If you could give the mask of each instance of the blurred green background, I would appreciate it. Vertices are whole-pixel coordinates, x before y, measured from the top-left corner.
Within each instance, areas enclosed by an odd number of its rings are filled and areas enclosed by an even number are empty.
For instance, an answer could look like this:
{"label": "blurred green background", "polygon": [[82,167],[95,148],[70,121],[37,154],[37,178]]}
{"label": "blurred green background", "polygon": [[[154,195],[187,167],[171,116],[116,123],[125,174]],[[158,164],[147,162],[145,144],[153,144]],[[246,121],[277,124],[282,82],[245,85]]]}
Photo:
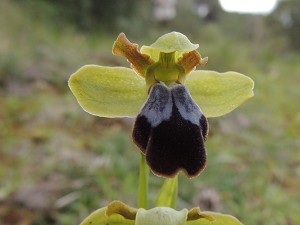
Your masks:
{"label": "blurred green background", "polygon": [[[139,154],[131,139],[132,119],[108,119],[91,116],[81,109],[67,86],[67,78],[80,67],[86,64],[97,64],[109,66],[129,66],[125,59],[111,55],[111,46],[119,33],[123,31],[132,42],[150,45],[161,35],[174,30],[186,34],[193,43],[199,43],[201,56],[209,56],[209,63],[203,68],[221,72],[232,70],[248,75],[255,81],[255,96],[233,112],[223,117],[209,119],[210,125],[210,134],[207,142],[208,164],[204,172],[197,179],[190,180],[180,174],[178,209],[185,207],[189,208],[200,205],[202,210],[214,210],[234,215],[246,224],[267,225],[300,225],[300,219],[300,90],[300,2],[296,0],[280,1],[274,11],[267,15],[238,14],[224,12],[216,0],[194,0],[180,1],[164,10],[161,4],[176,1],[124,0],[0,0],[0,225],[10,225],[79,224],[89,213],[117,198],[135,207],[137,187]],[[163,179],[150,175],[150,199],[153,204]]]}

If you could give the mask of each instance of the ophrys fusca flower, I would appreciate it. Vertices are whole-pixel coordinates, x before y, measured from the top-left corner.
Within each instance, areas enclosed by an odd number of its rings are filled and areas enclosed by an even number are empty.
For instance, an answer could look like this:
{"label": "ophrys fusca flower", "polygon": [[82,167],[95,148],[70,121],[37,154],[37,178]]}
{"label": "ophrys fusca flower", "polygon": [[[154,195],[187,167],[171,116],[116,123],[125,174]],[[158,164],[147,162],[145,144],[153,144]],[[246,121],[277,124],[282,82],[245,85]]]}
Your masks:
{"label": "ophrys fusca flower", "polygon": [[206,163],[206,152],[204,143],[207,137],[208,131],[207,117],[214,117],[223,115],[233,110],[247,99],[253,96],[253,81],[248,77],[236,72],[219,73],[214,71],[195,70],[197,65],[205,65],[208,59],[203,57],[196,51],[198,44],[192,44],[186,36],[177,32],[171,32],[160,37],[156,42],[149,46],[142,46],[139,52],[138,45],[130,42],[122,32],[113,45],[113,53],[126,57],[131,64],[132,69],[121,67],[110,67],[91,65],[84,66],[72,75],[69,81],[69,86],[83,109],[92,114],[103,117],[136,117],[133,132],[133,140],[146,157],[147,163],[155,174],[165,177],[173,177],[181,170],[189,177],[195,177],[202,171]]}

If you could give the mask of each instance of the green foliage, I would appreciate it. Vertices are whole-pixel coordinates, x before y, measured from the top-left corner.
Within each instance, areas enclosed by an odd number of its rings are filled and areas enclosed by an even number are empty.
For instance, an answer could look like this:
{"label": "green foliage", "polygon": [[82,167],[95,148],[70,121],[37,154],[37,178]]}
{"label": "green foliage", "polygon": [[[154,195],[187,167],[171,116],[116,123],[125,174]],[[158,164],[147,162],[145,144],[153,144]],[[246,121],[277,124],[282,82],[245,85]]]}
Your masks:
{"label": "green foliage", "polygon": [[[125,66],[129,64],[124,60],[111,56],[112,41],[120,30],[114,34],[100,32],[85,34],[75,31],[62,22],[63,32],[57,28],[58,24],[40,7],[24,7],[21,2],[4,0],[0,4],[1,13],[0,18],[0,72],[2,85],[0,89],[0,145],[0,189],[1,207],[8,207],[2,200],[8,198],[28,185],[37,186],[49,179],[53,185],[62,187],[63,191],[50,192],[50,196],[57,199],[69,193],[79,193],[79,197],[61,208],[55,209],[50,223],[48,211],[30,210],[32,220],[37,224],[78,224],[92,211],[121,196],[121,200],[131,205],[135,204],[138,164],[137,152],[131,142],[130,134],[131,126],[128,121],[99,119],[84,113],[67,91],[66,78],[76,68],[89,63],[114,66],[119,65]],[[178,208],[190,208],[198,202],[197,195],[204,189],[214,187],[220,196],[220,204],[222,211],[235,215],[246,224],[283,225],[300,224],[299,169],[300,150],[299,131],[300,126],[299,113],[299,52],[286,48],[291,44],[284,29],[270,36],[271,24],[265,24],[263,32],[267,32],[260,43],[254,41],[249,24],[251,17],[229,14],[226,19],[216,22],[207,23],[192,14],[183,14],[184,19],[178,17],[169,26],[151,27],[150,32],[143,33],[149,21],[140,26],[135,26],[140,20],[135,20],[130,27],[124,25],[124,31],[137,42],[150,44],[157,36],[172,30],[178,30],[190,37],[193,43],[200,43],[200,51],[203,56],[209,56],[209,63],[203,69],[217,70],[221,72],[231,69],[251,76],[256,84],[256,96],[231,114],[218,119],[210,119],[210,135],[207,143],[208,155],[208,166],[198,179],[190,181],[183,176],[179,176],[180,183]],[[150,194],[150,203],[154,206],[155,198],[163,180],[150,175],[150,184],[154,190]],[[60,78],[56,77],[57,82],[51,82],[53,70]],[[20,206],[16,209],[7,208],[12,212],[19,213]],[[6,218],[0,214],[0,224]],[[58,80],[64,89],[57,88]],[[57,182],[56,177],[64,179]],[[70,152],[77,157],[70,157]]]}
{"label": "green foliage", "polygon": [[71,26],[80,31],[93,31],[102,32],[122,30],[130,24],[135,23],[136,27],[133,31],[137,31],[144,26],[140,23],[136,23],[135,21],[137,17],[147,18],[144,8],[151,3],[144,0],[140,1],[130,0],[125,1],[121,0],[103,0],[99,1],[95,0],[80,0],[76,1],[64,0],[27,0],[23,1],[15,0],[38,19],[46,20],[50,19],[57,28],[64,30],[65,26]]}
{"label": "green foliage", "polygon": [[271,14],[268,19],[268,25],[269,25],[273,28],[272,33],[275,35],[279,35],[284,32],[286,35],[287,40],[288,38],[288,44],[291,49],[295,49],[300,50],[299,38],[300,32],[298,28],[299,28],[300,24],[300,2],[296,0],[290,0],[288,1],[280,1],[278,6],[274,13]]}

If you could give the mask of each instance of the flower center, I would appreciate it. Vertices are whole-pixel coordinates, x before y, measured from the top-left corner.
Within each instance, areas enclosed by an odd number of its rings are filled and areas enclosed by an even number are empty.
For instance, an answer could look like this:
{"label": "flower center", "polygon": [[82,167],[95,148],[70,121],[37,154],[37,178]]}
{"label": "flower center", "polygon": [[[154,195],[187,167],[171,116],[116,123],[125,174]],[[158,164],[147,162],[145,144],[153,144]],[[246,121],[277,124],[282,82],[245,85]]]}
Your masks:
{"label": "flower center", "polygon": [[165,83],[167,86],[171,86],[176,82],[180,81],[180,77],[184,76],[184,69],[175,62],[175,52],[167,53],[160,52],[159,61],[151,65],[148,69],[146,76],[146,82],[148,87],[150,88],[154,83],[161,82]]}

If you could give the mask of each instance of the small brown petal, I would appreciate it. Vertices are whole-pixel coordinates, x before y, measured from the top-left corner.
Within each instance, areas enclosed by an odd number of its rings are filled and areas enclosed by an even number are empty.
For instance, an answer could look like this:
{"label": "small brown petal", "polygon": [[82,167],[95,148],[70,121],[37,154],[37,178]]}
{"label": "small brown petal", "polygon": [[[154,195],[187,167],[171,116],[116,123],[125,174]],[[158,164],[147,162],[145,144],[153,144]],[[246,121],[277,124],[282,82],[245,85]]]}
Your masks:
{"label": "small brown petal", "polygon": [[206,57],[202,59],[200,54],[195,50],[184,54],[183,55],[180,59],[179,59],[177,64],[183,67],[185,71],[185,74],[187,74],[194,70],[197,65],[201,65],[201,66],[206,64],[208,60],[208,58]]}
{"label": "small brown petal", "polygon": [[140,75],[144,77],[145,77],[146,72],[149,65],[153,64],[153,62],[149,56],[144,54],[141,54],[138,50],[138,45],[134,43],[131,43],[126,37],[124,33],[120,33],[118,37],[114,43],[112,51],[113,54],[125,57],[131,63],[131,67]]}

